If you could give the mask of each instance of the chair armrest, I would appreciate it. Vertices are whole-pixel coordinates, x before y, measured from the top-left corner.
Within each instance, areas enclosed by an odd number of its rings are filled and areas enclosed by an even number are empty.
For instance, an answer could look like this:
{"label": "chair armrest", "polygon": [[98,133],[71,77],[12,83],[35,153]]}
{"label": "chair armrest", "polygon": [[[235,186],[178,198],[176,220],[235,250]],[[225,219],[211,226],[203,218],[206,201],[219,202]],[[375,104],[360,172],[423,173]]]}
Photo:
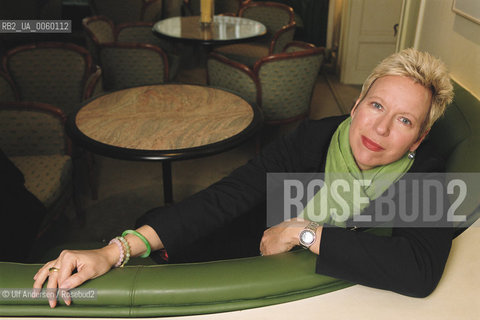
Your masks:
{"label": "chair armrest", "polygon": [[[316,256],[305,249],[291,252],[267,257],[259,257],[180,265],[134,266],[115,269],[101,277],[88,281],[81,286],[82,292],[95,295],[93,299],[72,299],[72,306],[66,307],[62,301],[55,309],[49,308],[46,298],[32,299],[0,298],[0,316],[60,316],[83,317],[150,317],[213,313],[245,309],[287,302],[314,296],[351,286],[351,283],[316,274],[314,270]],[[3,290],[11,288],[32,288],[32,278],[41,265],[9,263],[1,262],[0,273],[7,276],[0,278],[0,286]]]}
{"label": "chair armrest", "polygon": [[96,68],[95,72],[92,73],[88,78],[85,85],[83,97],[83,100],[85,100],[103,93],[103,84],[101,68],[97,65]]}
{"label": "chair armrest", "polygon": [[269,55],[274,54],[282,52],[287,44],[293,41],[294,36],[296,28],[296,25],[297,24],[293,23],[283,27],[274,34],[271,41],[269,51]]}
{"label": "chair armrest", "polygon": [[208,57],[207,62],[207,83],[212,86],[224,88],[232,91],[240,95],[250,103],[257,103],[259,93],[259,82],[256,76],[250,68],[245,65],[214,52],[211,52]]}

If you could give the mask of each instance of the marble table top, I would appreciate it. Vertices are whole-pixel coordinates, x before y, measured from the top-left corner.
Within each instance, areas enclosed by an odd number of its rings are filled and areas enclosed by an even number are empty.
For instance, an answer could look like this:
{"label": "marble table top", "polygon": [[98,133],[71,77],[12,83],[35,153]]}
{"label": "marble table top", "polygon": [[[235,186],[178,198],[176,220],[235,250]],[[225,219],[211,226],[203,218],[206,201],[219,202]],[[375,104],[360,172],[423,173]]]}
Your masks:
{"label": "marble table top", "polygon": [[226,16],[214,16],[213,22],[211,26],[204,28],[200,26],[200,16],[191,16],[189,17],[172,17],[158,22],[154,25],[153,30],[158,35],[181,40],[188,40],[200,42],[207,44],[219,43],[223,44],[233,42],[251,39],[266,34],[266,27],[261,23],[247,18]]}
{"label": "marble table top", "polygon": [[132,150],[151,151],[164,151],[167,155],[169,150],[174,151],[185,150],[217,144],[232,139],[248,130],[257,122],[255,110],[249,103],[235,94],[219,89],[203,86],[180,84],[162,84],[164,85],[144,86],[120,90],[99,97],[89,102],[80,109],[75,116],[74,123],[79,132],[95,143],[111,147]]}

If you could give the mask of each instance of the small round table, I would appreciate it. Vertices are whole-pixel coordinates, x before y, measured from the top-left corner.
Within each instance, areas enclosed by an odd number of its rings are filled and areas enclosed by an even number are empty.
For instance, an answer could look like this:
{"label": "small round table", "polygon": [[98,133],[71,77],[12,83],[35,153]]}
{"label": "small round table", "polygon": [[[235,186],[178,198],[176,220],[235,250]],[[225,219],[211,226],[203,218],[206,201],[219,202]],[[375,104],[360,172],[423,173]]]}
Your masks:
{"label": "small round table", "polygon": [[69,117],[67,124],[68,133],[77,144],[97,154],[125,160],[145,160],[162,161],[164,196],[166,205],[173,202],[171,160],[190,159],[220,153],[236,146],[253,136],[261,123],[261,114],[257,108],[235,94],[221,89],[197,85],[177,84],[161,84],[163,85],[144,86],[125,89],[104,94],[88,101],[78,110]]}
{"label": "small round table", "polygon": [[201,27],[199,16],[190,16],[188,17],[173,17],[157,22],[153,27],[153,32],[162,37],[177,40],[190,41],[200,43],[207,45],[236,43],[237,42],[250,40],[265,35],[267,31],[266,27],[261,23],[247,18],[226,16],[214,16],[213,23],[207,27]]}

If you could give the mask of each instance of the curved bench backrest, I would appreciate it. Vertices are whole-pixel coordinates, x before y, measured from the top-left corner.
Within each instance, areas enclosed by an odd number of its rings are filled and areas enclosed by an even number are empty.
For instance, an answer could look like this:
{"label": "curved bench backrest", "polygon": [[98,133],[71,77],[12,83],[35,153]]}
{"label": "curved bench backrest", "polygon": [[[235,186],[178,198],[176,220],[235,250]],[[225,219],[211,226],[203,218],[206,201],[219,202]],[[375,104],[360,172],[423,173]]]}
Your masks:
{"label": "curved bench backrest", "polygon": [[[438,120],[432,129],[428,137],[437,147],[441,154],[446,160],[447,172],[456,173],[480,173],[480,101],[474,96],[458,84],[454,83],[455,96],[453,101],[447,109],[444,117]],[[480,199],[478,183],[475,183],[467,192],[467,196],[460,210],[465,210],[468,217],[466,222],[456,225],[457,228],[466,228],[480,216]]]}

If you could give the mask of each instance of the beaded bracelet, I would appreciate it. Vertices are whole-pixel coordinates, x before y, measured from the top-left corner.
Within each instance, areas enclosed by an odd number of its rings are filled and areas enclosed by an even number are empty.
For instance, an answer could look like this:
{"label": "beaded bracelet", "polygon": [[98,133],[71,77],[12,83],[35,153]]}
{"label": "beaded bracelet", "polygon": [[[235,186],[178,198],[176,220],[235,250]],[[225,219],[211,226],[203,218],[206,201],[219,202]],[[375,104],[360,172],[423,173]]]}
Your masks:
{"label": "beaded bracelet", "polygon": [[121,237],[117,237],[122,243],[124,247],[126,252],[124,261],[123,262],[120,266],[120,267],[124,267],[127,262],[129,261],[130,257],[130,247],[128,243],[124,237],[123,236]]}
{"label": "beaded bracelet", "polygon": [[124,237],[128,234],[132,234],[136,236],[142,240],[146,247],[147,248],[145,253],[139,257],[144,258],[145,258],[149,256],[151,252],[151,247],[148,241],[143,235],[138,232],[134,230],[126,230],[122,233],[122,237]]}
{"label": "beaded bracelet", "polygon": [[119,239],[119,237],[117,237],[113,239],[109,242],[109,245],[113,243],[115,243],[119,249],[120,253],[119,259],[118,260],[114,266],[115,268],[119,267],[122,263],[125,256],[125,251],[121,242]]}

